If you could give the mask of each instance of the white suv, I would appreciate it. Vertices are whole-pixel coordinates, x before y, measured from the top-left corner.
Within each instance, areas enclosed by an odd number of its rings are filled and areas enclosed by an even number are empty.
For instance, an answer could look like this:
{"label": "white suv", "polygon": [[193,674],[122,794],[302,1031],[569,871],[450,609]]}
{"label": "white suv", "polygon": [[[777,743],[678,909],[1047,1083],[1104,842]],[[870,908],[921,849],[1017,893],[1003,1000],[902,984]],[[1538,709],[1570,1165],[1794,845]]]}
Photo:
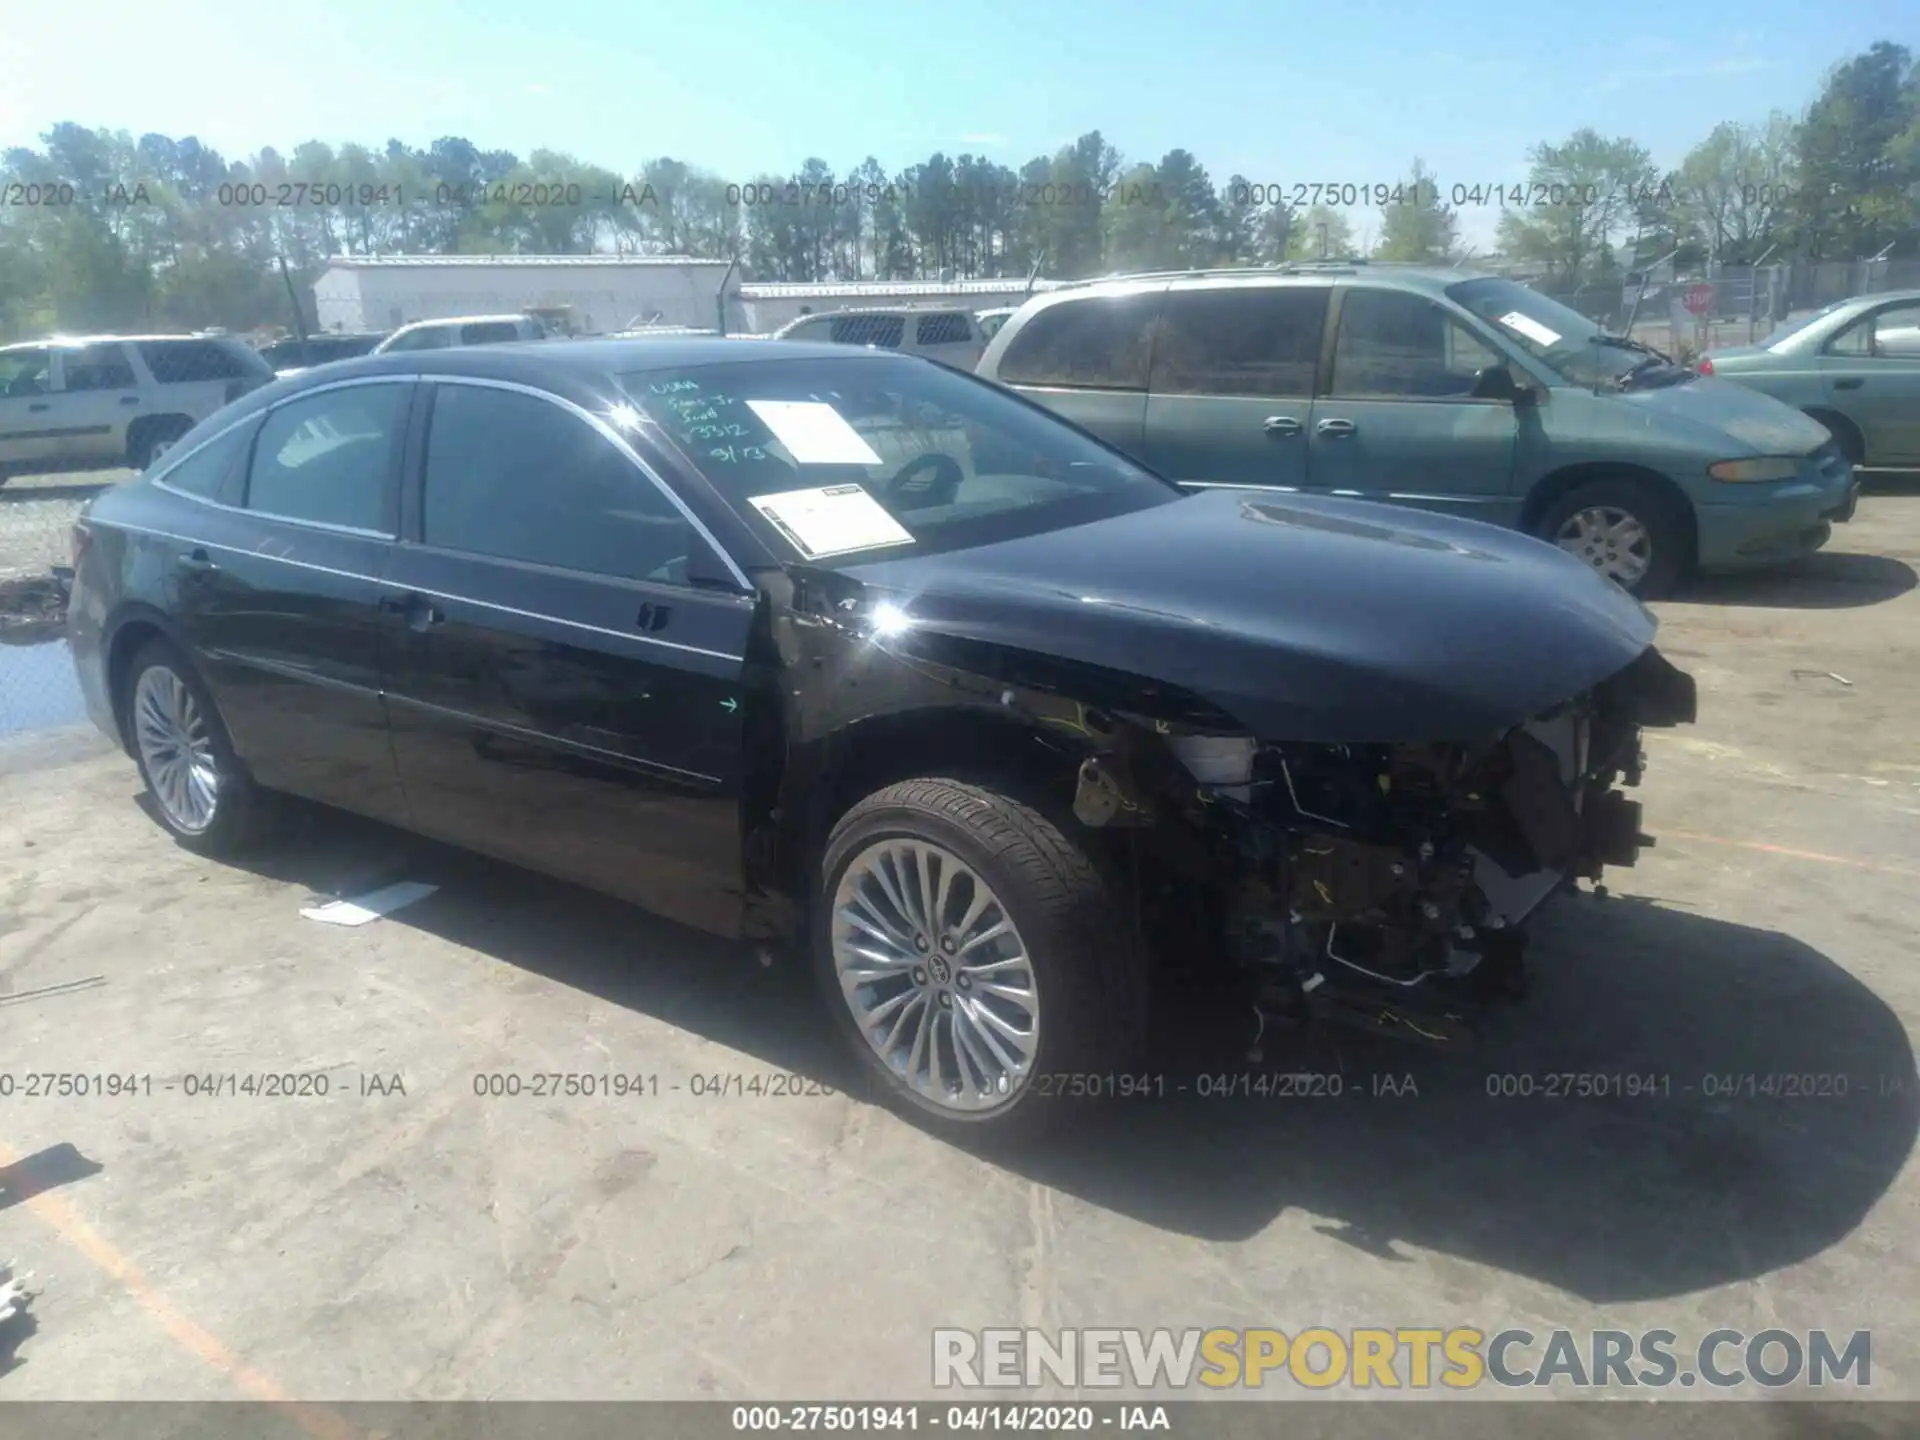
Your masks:
{"label": "white suv", "polygon": [[232,400],[274,379],[271,367],[248,344],[225,336],[158,336],[57,338],[0,347],[0,485],[9,475],[128,465],[144,469],[188,430]]}
{"label": "white suv", "polygon": [[371,352],[377,354],[549,339],[548,332],[538,319],[523,314],[437,318],[415,322],[399,327]]}
{"label": "white suv", "polygon": [[773,332],[772,338],[878,347],[931,358],[959,368],[972,370],[983,355],[987,338],[974,315],[962,309],[873,308],[804,316]]}

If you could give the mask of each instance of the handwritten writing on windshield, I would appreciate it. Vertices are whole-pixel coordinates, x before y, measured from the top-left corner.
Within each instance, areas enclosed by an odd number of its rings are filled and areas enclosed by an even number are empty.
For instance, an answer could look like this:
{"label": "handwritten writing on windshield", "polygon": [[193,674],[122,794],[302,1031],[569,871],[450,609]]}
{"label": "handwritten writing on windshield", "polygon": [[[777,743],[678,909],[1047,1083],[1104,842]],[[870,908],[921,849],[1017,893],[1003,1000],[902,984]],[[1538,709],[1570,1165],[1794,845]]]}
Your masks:
{"label": "handwritten writing on windshield", "polygon": [[764,461],[774,457],[759,443],[748,443],[760,438],[759,430],[727,417],[739,403],[736,396],[705,392],[699,382],[690,378],[650,382],[649,392],[664,397],[655,405],[683,447],[707,460],[729,465]]}

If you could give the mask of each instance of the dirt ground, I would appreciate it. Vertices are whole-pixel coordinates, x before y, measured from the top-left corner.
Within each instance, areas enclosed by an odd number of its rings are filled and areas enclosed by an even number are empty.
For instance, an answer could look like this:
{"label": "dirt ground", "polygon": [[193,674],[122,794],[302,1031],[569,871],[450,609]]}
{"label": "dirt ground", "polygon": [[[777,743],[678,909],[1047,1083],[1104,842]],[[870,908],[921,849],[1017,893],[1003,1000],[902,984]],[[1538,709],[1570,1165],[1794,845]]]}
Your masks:
{"label": "dirt ground", "polygon": [[[1455,1053],[1334,1031],[1290,1040],[1292,1068],[1342,1074],[1345,1098],[1139,1100],[1038,1154],[978,1154],[931,1138],[857,1095],[802,978],[600,898],[329,815],[247,868],[195,859],[142,813],[133,765],[86,729],[49,730],[0,744],[0,1074],[0,1256],[36,1273],[29,1314],[0,1329],[0,1398],[909,1398],[931,1396],[930,1331],[937,1326],[1438,1326],[1671,1329],[1689,1343],[1715,1328],[1873,1331],[1873,1395],[1920,1400],[1920,1175],[1913,1163],[1920,886],[1920,485],[1886,482],[1825,553],[1783,575],[1709,583],[1661,609],[1664,651],[1700,680],[1700,723],[1648,736],[1647,825],[1660,843],[1599,896],[1560,901],[1534,944],[1534,997]],[[1246,1017],[1164,995],[1153,1063],[1173,1075],[1239,1069]],[[439,884],[431,898],[357,930],[301,918],[307,899],[397,878]],[[1570,1072],[1668,1076],[1663,1094],[1635,1098],[1492,1098],[1501,1078]],[[489,1097],[489,1078],[541,1071],[655,1077],[642,1097]],[[48,1071],[153,1078],[133,1095],[26,1097],[23,1077]],[[325,1076],[327,1095],[282,1098],[225,1090],[221,1076]],[[799,1075],[820,1093],[754,1097],[727,1076]],[[1781,1094],[1776,1076],[1827,1077],[1814,1099]]]}

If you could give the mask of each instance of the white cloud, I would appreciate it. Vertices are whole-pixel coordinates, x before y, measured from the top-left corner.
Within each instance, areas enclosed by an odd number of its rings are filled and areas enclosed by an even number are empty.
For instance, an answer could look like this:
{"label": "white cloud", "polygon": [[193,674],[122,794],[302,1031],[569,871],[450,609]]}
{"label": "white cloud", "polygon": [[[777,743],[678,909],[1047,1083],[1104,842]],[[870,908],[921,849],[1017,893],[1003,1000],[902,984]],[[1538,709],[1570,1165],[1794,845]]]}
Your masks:
{"label": "white cloud", "polygon": [[1746,74],[1776,68],[1776,62],[1745,56],[1730,56],[1698,63],[1655,68],[1636,68],[1611,72],[1599,81],[1596,88],[1603,91],[1617,90],[1629,86],[1714,78]]}

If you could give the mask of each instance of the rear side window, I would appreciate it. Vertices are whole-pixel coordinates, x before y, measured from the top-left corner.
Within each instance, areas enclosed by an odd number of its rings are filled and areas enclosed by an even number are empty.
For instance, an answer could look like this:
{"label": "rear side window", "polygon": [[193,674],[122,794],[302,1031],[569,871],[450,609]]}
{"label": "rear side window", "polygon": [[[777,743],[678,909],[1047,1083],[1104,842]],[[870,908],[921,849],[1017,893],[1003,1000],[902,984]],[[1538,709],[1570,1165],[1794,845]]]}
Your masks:
{"label": "rear side window", "polygon": [[426,453],[422,522],[422,542],[468,553],[631,579],[677,580],[693,545],[691,526],[666,495],[605,437],[573,413],[536,397],[484,387],[443,384],[436,389]]}
{"label": "rear side window", "polygon": [[388,533],[393,531],[389,498],[396,439],[402,428],[411,385],[394,383],[351,386],[288,402],[272,411],[261,428],[247,484],[246,508],[278,517]]}
{"label": "rear side window", "polygon": [[142,342],[139,346],[141,358],[158,383],[171,384],[233,379],[258,374],[259,368],[243,363],[235,351],[211,341],[181,340]]}
{"label": "rear side window", "polygon": [[1240,287],[1174,292],[1167,297],[1153,353],[1151,390],[1158,394],[1276,397],[1311,397],[1330,290],[1327,286]]}
{"label": "rear side window", "polygon": [[69,391],[121,390],[135,388],[137,381],[133,370],[121,346],[114,344],[97,344],[66,353],[65,388]]}
{"label": "rear side window", "polygon": [[1030,318],[1013,338],[999,362],[994,378],[1006,384],[1117,390],[1143,390],[1147,387],[1152,327],[1163,297],[1155,294],[1113,297],[1095,296],[1054,304]]}
{"label": "rear side window", "polygon": [[463,325],[459,334],[462,345],[478,345],[511,342],[522,338],[521,328],[512,322],[482,322]]}
{"label": "rear side window", "polygon": [[390,351],[412,351],[445,348],[451,343],[451,330],[444,326],[429,326],[399,336],[390,347]]}
{"label": "rear side window", "polygon": [[255,428],[254,424],[240,424],[195,451],[157,478],[168,487],[204,499],[218,499],[223,495],[226,482],[245,462]]}
{"label": "rear side window", "polygon": [[898,349],[904,336],[904,317],[897,315],[861,315],[834,318],[831,323],[831,339],[833,343]]}
{"label": "rear side window", "polygon": [[926,314],[917,317],[916,332],[916,343],[922,345],[951,344],[964,344],[972,342],[973,334],[966,315],[957,313]]}

